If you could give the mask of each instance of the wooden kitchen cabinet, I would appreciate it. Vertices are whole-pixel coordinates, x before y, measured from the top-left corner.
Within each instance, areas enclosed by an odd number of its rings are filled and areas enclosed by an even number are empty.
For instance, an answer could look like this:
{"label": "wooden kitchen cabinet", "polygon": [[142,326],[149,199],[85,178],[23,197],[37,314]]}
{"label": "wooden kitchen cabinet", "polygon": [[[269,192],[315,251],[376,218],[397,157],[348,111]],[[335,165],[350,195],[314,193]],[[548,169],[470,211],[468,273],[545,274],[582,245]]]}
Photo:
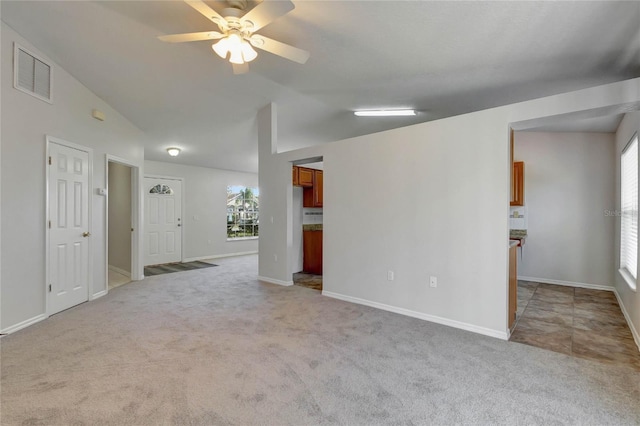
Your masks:
{"label": "wooden kitchen cabinet", "polygon": [[314,205],[317,207],[323,207],[323,170],[316,170],[314,173],[313,197]]}
{"label": "wooden kitchen cabinet", "polygon": [[517,246],[513,246],[509,248],[509,301],[508,322],[508,326],[511,331],[515,323],[516,318],[517,304]]}
{"label": "wooden kitchen cabinet", "polygon": [[315,170],[301,167],[298,167],[298,186],[307,187],[313,187],[314,171]]}
{"label": "wooden kitchen cabinet", "polygon": [[292,166],[292,181],[294,186],[311,187],[313,186],[314,171],[315,170],[297,166]]}
{"label": "wooden kitchen cabinet", "polygon": [[303,231],[303,272],[318,275],[322,275],[322,244],[323,232],[319,230],[317,231]]}
{"label": "wooden kitchen cabinet", "polygon": [[514,184],[513,186],[514,181],[513,177],[514,177],[513,171],[514,157],[514,138],[515,136],[514,131],[511,127],[510,130],[510,202],[514,202]]}
{"label": "wooden kitchen cabinet", "polygon": [[524,206],[524,162],[514,162],[513,164],[512,189],[511,206]]}
{"label": "wooden kitchen cabinet", "polygon": [[323,207],[323,170],[313,170],[313,182],[312,187],[308,187],[304,189],[303,196],[303,207]]}

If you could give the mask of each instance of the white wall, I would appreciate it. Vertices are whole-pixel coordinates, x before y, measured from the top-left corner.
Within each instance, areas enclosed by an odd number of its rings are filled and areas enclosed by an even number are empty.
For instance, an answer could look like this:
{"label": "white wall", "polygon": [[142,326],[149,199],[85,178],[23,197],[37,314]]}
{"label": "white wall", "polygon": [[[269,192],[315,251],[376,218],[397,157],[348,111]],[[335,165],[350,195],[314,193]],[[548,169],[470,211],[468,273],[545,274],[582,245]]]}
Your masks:
{"label": "white wall", "polygon": [[[105,154],[114,154],[142,167],[144,134],[60,67],[53,63],[53,104],[46,103],[13,88],[13,42],[17,41],[26,48],[44,57],[38,50],[2,22],[0,51],[1,59],[2,124],[1,205],[2,233],[0,329],[5,332],[14,330],[46,316],[45,291],[45,222],[45,134],[93,149],[93,184],[91,199],[90,231],[92,235],[90,253],[91,258],[90,297],[103,294],[106,290],[105,237],[105,197],[96,194],[95,188],[106,188]],[[106,113],[106,121],[101,122],[90,117],[94,107]]]}
{"label": "white wall", "polygon": [[614,135],[610,133],[561,133],[515,132],[514,161],[525,161],[525,200],[528,228],[528,236],[518,261],[518,276],[613,287],[615,218],[604,213],[615,210],[615,146]]}
{"label": "white wall", "polygon": [[[615,287],[619,295],[623,310],[631,324],[630,324],[637,344],[640,348],[640,286],[638,286],[638,280],[636,280],[636,290],[632,290],[617,270],[620,263],[619,253],[620,237],[620,219],[617,217],[615,232],[615,244],[614,249],[616,270],[614,274],[615,280]],[[620,191],[620,157],[624,148],[631,139],[635,133],[640,134],[640,112],[627,113],[617,130],[615,138],[616,154],[616,210],[621,212]]]}
{"label": "white wall", "polygon": [[[2,316],[1,312],[2,302],[2,272],[1,274],[2,266],[2,243],[1,245],[2,237],[2,209],[0,203],[0,330],[3,330],[2,323]],[[2,199],[2,133],[0,130],[0,202]],[[4,67],[0,65],[0,94],[2,93],[3,89],[2,81],[4,81],[2,77],[4,73]],[[0,129],[2,129],[2,103],[0,100]],[[1,52],[3,44],[2,45],[3,33],[0,26],[0,51]],[[1,12],[2,8],[0,5],[0,23],[1,21]],[[0,53],[0,61],[2,56]],[[0,98],[1,101],[1,95]]]}
{"label": "white wall", "polygon": [[[258,240],[254,239],[249,240],[227,241],[226,226],[226,213],[227,185],[241,185],[251,187],[258,187],[258,178],[256,174],[201,167],[190,166],[166,162],[145,161],[145,175],[158,175],[184,178],[183,197],[184,197],[183,226],[184,237],[183,256],[184,260],[191,260],[244,253],[255,253],[258,249]],[[260,220],[260,231],[264,222],[261,215]],[[262,201],[262,191],[260,196]]]}
{"label": "white wall", "polygon": [[122,271],[131,272],[131,233],[132,222],[131,218],[132,208],[131,175],[132,171],[130,167],[117,163],[109,162],[108,181],[109,198],[108,213],[108,264]]}
{"label": "white wall", "polygon": [[[261,196],[261,214],[268,219],[260,231],[267,239],[260,244],[259,275],[266,280],[287,284],[290,265],[282,261],[292,248],[291,229],[292,188],[289,162],[322,155],[324,166],[324,227],[323,294],[358,302],[502,338],[507,337],[509,171],[509,125],[513,124],[517,130],[539,118],[630,104],[640,106],[640,78],[449,118],[295,151],[277,153],[277,107],[270,103],[258,113]],[[438,276],[438,288],[428,286],[429,275]],[[395,271],[395,281],[387,281],[387,270]],[[363,217],[353,213],[367,211]],[[411,210],[403,207],[411,202]]]}

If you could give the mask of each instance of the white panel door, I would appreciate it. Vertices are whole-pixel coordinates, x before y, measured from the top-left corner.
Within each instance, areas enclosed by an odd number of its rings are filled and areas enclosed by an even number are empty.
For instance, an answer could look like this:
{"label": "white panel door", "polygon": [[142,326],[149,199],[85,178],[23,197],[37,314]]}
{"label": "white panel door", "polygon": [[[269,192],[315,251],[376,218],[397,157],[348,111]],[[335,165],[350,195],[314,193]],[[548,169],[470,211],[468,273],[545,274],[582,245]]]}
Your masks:
{"label": "white panel door", "polygon": [[49,143],[50,158],[48,191],[50,228],[49,241],[49,313],[54,314],[88,300],[89,288],[89,246],[90,242],[89,225],[89,153],[54,143]]}
{"label": "white panel door", "polygon": [[181,248],[182,234],[181,209],[181,180],[176,180],[145,177],[144,181],[145,201],[144,217],[145,216],[144,266],[178,262],[182,260]]}

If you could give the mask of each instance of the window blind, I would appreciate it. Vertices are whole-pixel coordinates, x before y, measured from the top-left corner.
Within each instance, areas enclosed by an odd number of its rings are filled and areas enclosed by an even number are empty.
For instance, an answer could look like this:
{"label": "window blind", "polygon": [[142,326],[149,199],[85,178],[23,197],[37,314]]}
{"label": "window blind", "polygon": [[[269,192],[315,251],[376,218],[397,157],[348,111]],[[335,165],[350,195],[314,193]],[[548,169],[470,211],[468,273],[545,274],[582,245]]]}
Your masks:
{"label": "window blind", "polygon": [[638,137],[636,134],[623,152],[621,158],[621,228],[620,251],[620,268],[626,270],[634,279],[637,278],[638,214]]}

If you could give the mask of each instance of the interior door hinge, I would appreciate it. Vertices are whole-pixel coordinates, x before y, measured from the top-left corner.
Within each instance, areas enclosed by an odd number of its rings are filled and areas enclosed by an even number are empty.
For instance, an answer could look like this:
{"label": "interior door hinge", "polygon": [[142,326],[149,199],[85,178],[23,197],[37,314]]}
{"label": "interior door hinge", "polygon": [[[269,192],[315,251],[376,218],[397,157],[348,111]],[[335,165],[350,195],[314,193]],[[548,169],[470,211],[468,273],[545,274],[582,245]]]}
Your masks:
{"label": "interior door hinge", "polygon": [[49,292],[52,292],[52,286],[53,285],[49,284]]}
{"label": "interior door hinge", "polygon": [[50,221],[49,219],[48,224],[49,229],[51,229],[52,225],[51,220]]}
{"label": "interior door hinge", "polygon": [[48,164],[51,165],[52,165],[52,158],[50,155],[48,159]]}

